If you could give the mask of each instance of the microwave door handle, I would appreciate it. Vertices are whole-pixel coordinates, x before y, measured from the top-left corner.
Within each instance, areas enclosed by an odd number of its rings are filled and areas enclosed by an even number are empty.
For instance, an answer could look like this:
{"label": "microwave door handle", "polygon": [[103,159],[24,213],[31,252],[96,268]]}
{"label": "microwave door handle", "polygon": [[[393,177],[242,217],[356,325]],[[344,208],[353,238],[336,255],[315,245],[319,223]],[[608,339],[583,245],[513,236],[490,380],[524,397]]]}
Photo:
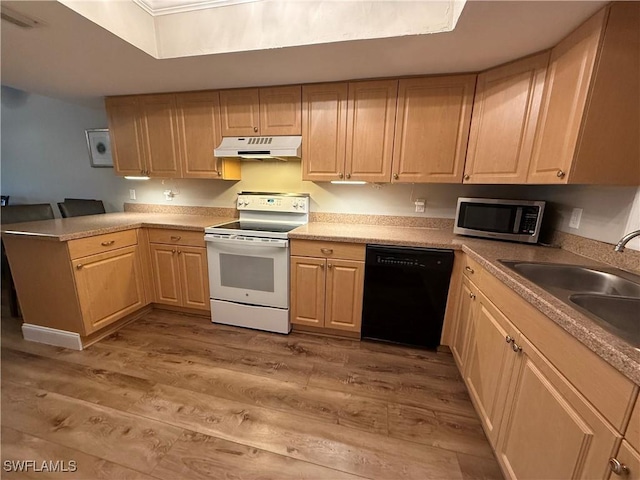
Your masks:
{"label": "microwave door handle", "polygon": [[516,212],[516,214],[513,228],[513,232],[514,234],[518,234],[520,230],[520,228],[522,217],[522,212],[523,208],[521,207],[517,207]]}

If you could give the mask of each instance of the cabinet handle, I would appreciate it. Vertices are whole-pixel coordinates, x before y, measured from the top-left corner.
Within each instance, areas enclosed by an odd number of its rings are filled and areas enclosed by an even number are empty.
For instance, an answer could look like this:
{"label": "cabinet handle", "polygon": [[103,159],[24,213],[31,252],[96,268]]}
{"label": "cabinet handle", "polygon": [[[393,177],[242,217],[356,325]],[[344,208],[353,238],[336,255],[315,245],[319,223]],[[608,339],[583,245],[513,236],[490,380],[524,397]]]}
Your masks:
{"label": "cabinet handle", "polygon": [[323,262],[322,264],[320,264],[321,271],[322,270],[324,270],[325,266]]}
{"label": "cabinet handle", "polygon": [[470,175],[469,174],[465,174],[463,177],[463,180],[468,180],[470,179]]}
{"label": "cabinet handle", "polygon": [[346,176],[347,179],[351,178],[351,174],[349,173],[347,173]]}
{"label": "cabinet handle", "polygon": [[113,245],[115,242],[115,240],[113,240],[109,241],[101,242],[101,245],[105,247]]}
{"label": "cabinet handle", "polygon": [[474,293],[470,292],[469,295],[469,297],[473,300],[477,299],[476,298],[476,295]]}
{"label": "cabinet handle", "polygon": [[557,177],[559,178],[563,178],[565,176],[565,172],[563,170],[559,169],[556,174]]}
{"label": "cabinet handle", "polygon": [[76,265],[76,269],[79,270],[83,268],[83,264],[80,263]]}
{"label": "cabinet handle", "polygon": [[472,267],[466,266],[465,265],[465,270],[472,274],[474,273],[474,269],[470,268]]}
{"label": "cabinet handle", "polygon": [[343,178],[343,174],[342,172],[338,172],[338,176],[341,180]]}
{"label": "cabinet handle", "polygon": [[509,335],[508,334],[505,338],[505,339],[507,343],[511,343],[515,341],[515,339],[514,339]]}
{"label": "cabinet handle", "polygon": [[329,269],[332,269],[333,267],[333,265],[331,264],[329,264],[327,265]]}
{"label": "cabinet handle", "polygon": [[173,255],[174,254],[176,253],[176,249],[172,249],[171,251]]}
{"label": "cabinet handle", "polygon": [[183,251],[179,250],[177,251],[178,255],[181,255],[182,252]]}
{"label": "cabinet handle", "polygon": [[257,133],[258,131],[258,127],[253,127],[253,131]]}
{"label": "cabinet handle", "polygon": [[218,176],[222,176],[222,172],[219,170],[218,169],[217,174]]}
{"label": "cabinet handle", "polygon": [[516,344],[514,340],[512,343],[512,350],[516,353],[520,353],[522,351],[522,347]]}
{"label": "cabinet handle", "polygon": [[324,254],[328,255],[333,253],[333,249],[327,248],[321,248],[321,252]]}
{"label": "cabinet handle", "polygon": [[399,177],[398,173],[394,173],[393,175],[393,179],[396,179],[396,181]]}
{"label": "cabinet handle", "polygon": [[181,239],[181,236],[172,236],[170,237],[172,241],[177,241]]}
{"label": "cabinet handle", "polygon": [[628,467],[624,464],[614,457],[609,458],[609,466],[612,472],[617,475],[623,476],[629,475],[630,471]]}

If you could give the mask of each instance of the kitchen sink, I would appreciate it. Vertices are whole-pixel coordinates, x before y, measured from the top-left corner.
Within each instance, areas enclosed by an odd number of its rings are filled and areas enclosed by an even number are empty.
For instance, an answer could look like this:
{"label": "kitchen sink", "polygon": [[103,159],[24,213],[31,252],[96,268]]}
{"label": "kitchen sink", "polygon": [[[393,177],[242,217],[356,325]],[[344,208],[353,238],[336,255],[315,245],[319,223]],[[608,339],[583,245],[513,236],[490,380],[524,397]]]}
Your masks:
{"label": "kitchen sink", "polygon": [[640,276],[614,268],[597,268],[585,266],[500,260],[500,262],[553,295],[560,300],[583,313],[607,330],[630,343],[636,348],[640,348]]}
{"label": "kitchen sink", "polygon": [[574,294],[569,297],[570,301],[599,318],[601,321],[607,323],[602,327],[608,329],[637,347],[640,347],[640,298],[609,296],[586,294]]}

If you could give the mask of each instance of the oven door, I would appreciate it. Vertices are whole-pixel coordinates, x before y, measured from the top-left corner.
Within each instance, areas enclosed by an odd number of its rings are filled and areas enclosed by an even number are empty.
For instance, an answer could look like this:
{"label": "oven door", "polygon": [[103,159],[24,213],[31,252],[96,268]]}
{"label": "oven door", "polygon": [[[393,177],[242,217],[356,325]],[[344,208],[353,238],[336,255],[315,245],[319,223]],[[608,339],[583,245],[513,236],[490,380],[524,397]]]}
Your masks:
{"label": "oven door", "polygon": [[225,236],[206,234],[207,247],[210,293],[211,298],[252,305],[288,308],[289,288],[289,257],[288,240],[267,239],[237,236]]}

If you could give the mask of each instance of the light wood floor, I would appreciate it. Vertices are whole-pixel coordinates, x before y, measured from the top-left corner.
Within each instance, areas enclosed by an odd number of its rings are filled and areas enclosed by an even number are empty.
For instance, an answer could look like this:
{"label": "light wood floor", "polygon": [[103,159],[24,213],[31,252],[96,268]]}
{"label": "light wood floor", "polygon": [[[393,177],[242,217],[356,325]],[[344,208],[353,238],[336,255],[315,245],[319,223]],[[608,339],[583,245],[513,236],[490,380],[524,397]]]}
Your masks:
{"label": "light wood floor", "polygon": [[81,353],[22,340],[17,319],[2,316],[2,460],[76,460],[78,472],[53,475],[3,472],[2,478],[165,479],[343,479],[352,478],[391,479],[477,479],[502,477],[451,356],[401,347],[299,334],[286,336],[213,325],[205,319],[156,310]]}

